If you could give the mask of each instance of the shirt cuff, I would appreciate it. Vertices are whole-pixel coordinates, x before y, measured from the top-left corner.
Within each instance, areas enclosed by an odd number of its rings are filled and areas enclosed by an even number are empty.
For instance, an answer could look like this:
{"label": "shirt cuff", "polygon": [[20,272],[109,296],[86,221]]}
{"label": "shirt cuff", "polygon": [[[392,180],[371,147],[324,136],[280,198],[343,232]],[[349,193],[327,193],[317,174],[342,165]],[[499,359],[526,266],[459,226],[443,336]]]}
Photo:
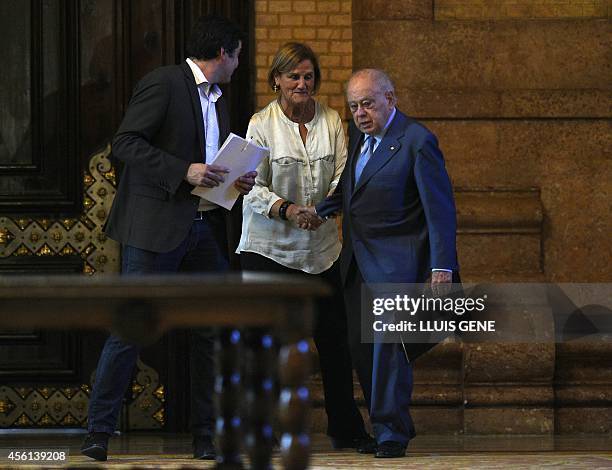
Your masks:
{"label": "shirt cuff", "polygon": [[278,201],[282,199],[282,198],[275,194],[271,195],[270,200],[268,204],[267,209],[264,215],[268,218],[271,219],[270,211],[274,204]]}
{"label": "shirt cuff", "polygon": [[431,271],[434,272],[440,271],[443,272],[450,272],[452,273],[453,271],[448,269],[442,268],[432,268]]}

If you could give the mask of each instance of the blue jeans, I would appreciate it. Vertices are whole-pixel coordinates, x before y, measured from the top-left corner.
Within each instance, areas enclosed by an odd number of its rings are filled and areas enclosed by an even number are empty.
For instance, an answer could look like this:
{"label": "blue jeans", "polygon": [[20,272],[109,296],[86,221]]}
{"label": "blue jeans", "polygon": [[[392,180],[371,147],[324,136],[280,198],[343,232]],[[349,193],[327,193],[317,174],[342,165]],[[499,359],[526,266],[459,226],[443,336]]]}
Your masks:
{"label": "blue jeans", "polygon": [[[229,267],[226,244],[225,217],[221,209],[205,214],[203,219],[194,222],[185,240],[175,249],[167,253],[157,253],[125,245],[122,252],[122,275],[135,275],[157,273],[190,272],[226,272]],[[111,434],[115,431],[124,396],[130,382],[139,352],[139,348],[124,341],[112,334],[106,341],[97,366],[95,381],[90,398],[88,414],[88,431]],[[214,431],[214,409],[213,402],[214,380],[214,335],[211,329],[191,330],[190,347],[191,400],[191,426],[194,434],[212,436]]]}

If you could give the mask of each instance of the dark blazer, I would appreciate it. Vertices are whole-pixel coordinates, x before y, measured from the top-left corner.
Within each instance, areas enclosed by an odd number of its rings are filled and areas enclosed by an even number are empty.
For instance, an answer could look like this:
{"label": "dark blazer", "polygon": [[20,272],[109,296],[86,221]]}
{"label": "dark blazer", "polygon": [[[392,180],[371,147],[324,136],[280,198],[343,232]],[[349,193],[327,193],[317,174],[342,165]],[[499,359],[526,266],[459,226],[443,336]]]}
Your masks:
{"label": "dark blazer", "polygon": [[[200,199],[190,194],[193,187],[183,180],[191,163],[204,163],[204,129],[201,104],[193,73],[186,62],[179,65],[158,68],[144,77],[136,87],[123,120],[112,144],[113,155],[125,165],[105,230],[109,237],[124,244],[156,252],[168,252],[178,246],[185,238],[193,222]],[[216,103],[221,145],[229,133],[229,118],[225,102],[222,96]]]}
{"label": "dark blazer", "polygon": [[336,192],[316,207],[318,214],[324,217],[343,210],[343,245],[341,257],[341,271],[345,281],[353,255],[366,282],[409,283],[422,283],[428,278],[432,267],[458,270],[456,250],[456,216],[452,188],[436,138],[428,129],[398,110],[384,137],[366,165],[356,186],[354,182],[355,165],[365,136],[353,124],[349,130],[349,157]]}

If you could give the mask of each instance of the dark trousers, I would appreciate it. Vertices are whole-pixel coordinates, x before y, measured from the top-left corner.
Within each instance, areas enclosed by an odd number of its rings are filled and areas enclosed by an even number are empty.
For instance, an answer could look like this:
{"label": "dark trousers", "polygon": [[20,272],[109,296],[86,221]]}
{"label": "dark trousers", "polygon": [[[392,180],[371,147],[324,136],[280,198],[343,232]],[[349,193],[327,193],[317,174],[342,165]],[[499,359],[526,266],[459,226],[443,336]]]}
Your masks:
{"label": "dark trousers", "polygon": [[364,437],[366,433],[362,417],[354,401],[352,367],[347,338],[346,316],[340,282],[339,268],[336,262],[329,270],[317,275],[309,274],[283,266],[268,258],[254,253],[241,252],[241,269],[248,271],[262,271],[302,276],[321,279],[333,287],[334,293],[332,297],[319,300],[316,307],[316,314],[313,337],[319,356],[325,399],[325,407],[328,420],[327,434],[333,438],[341,438]]}
{"label": "dark trousers", "polygon": [[353,258],[348,272],[344,292],[347,312],[349,343],[351,354],[369,411],[371,421],[377,442],[394,441],[406,444],[415,436],[414,426],[409,410],[413,381],[412,368],[401,343],[362,343],[361,338],[361,290],[364,280],[357,264]]}
{"label": "dark trousers", "polygon": [[[191,272],[225,272],[228,268],[225,231],[225,217],[221,210],[214,210],[204,215],[202,220],[195,220],[187,237],[177,248],[167,253],[157,253],[125,245],[122,254],[122,275],[136,275],[156,273]],[[115,431],[123,397],[131,379],[139,352],[139,347],[127,343],[112,334],[106,341],[97,366],[95,381],[89,402],[88,419],[88,432],[103,432],[111,434]],[[194,435],[214,435],[214,410],[213,401],[214,379],[214,337],[212,329],[198,329],[190,332],[191,414],[191,424]]]}

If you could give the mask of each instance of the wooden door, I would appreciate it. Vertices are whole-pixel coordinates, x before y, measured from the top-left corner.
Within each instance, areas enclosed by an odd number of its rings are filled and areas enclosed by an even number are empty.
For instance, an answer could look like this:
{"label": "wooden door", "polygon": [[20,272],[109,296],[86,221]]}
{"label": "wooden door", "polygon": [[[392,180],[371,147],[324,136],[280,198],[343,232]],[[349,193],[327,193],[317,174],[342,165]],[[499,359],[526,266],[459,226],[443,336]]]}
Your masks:
{"label": "wooden door", "polygon": [[[194,19],[205,13],[224,14],[240,24],[250,39],[253,35],[253,1],[159,0],[1,0],[0,5],[0,33],[4,68],[0,91],[0,276],[78,272],[95,276],[119,271],[120,249],[102,230],[120,173],[110,165],[108,145],[121,120],[133,88],[142,76],[158,66],[182,62],[185,42]],[[92,374],[106,334],[102,332],[54,333],[39,331],[0,331],[0,427],[83,427]],[[122,417],[124,428],[186,429],[186,368],[173,365],[187,363],[183,332],[173,333],[144,353]],[[251,41],[246,41],[232,85],[226,89],[232,115],[232,130],[243,134],[253,110]]]}

